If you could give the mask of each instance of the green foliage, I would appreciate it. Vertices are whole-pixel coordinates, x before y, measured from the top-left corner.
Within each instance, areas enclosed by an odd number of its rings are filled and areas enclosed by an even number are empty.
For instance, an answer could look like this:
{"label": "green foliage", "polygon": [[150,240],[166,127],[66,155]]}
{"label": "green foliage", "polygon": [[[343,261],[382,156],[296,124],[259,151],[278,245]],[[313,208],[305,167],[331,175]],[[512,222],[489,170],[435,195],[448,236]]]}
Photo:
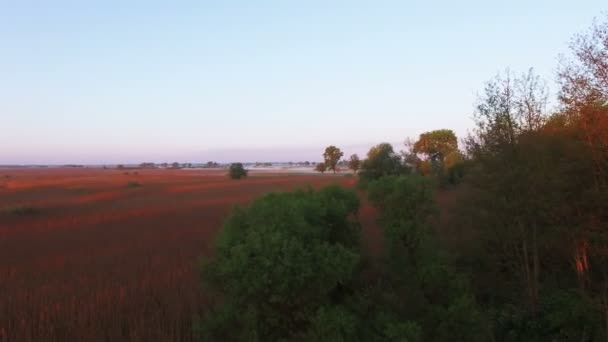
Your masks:
{"label": "green foliage", "polygon": [[381,220],[385,233],[388,271],[384,276],[387,286],[382,290],[386,293],[393,292],[393,298],[385,303],[406,320],[417,322],[421,329],[424,340],[479,341],[488,340],[482,317],[471,292],[464,278],[451,269],[444,257],[438,251],[438,247],[430,221],[437,211],[434,200],[434,183],[432,179],[419,175],[383,177],[368,184],[369,200],[380,210]]}
{"label": "green foliage", "polygon": [[418,175],[408,175],[406,176],[391,176],[383,177],[369,184],[368,189],[368,194],[370,201],[381,210],[381,214],[385,222],[404,221],[416,221],[415,224],[423,224],[425,219],[434,212],[435,205],[434,200],[434,190],[432,180]]}
{"label": "green foliage", "polygon": [[[257,200],[249,208],[236,210],[226,223],[218,238],[216,259],[203,267],[209,291],[216,290],[223,300],[205,318],[201,330],[204,337],[214,339],[273,341],[311,334],[326,334],[331,337],[352,325],[350,316],[333,307],[347,291],[359,266],[359,224],[352,219],[360,204],[354,192],[334,186],[317,191],[298,191],[291,193],[274,193]],[[324,325],[320,318],[332,316],[332,320]]]}
{"label": "green foliage", "polygon": [[400,156],[394,152],[393,147],[387,143],[382,143],[375,146],[370,149],[365,160],[361,164],[361,169],[359,173],[360,183],[364,188],[369,182],[384,176],[397,175],[407,173],[408,170],[402,162]]}
{"label": "green foliage", "polygon": [[323,153],[324,161],[324,162],[328,169],[333,171],[335,174],[336,170],[336,167],[343,155],[343,152],[338,148],[332,145],[326,148],[324,154]]}
{"label": "green foliage", "polygon": [[248,172],[244,167],[242,163],[234,163],[230,165],[229,172],[229,177],[232,179],[239,179],[247,177]]}
{"label": "green foliage", "polygon": [[[470,167],[466,183],[469,190],[461,203],[460,213],[455,223],[468,235],[476,237],[459,247],[460,263],[472,271],[477,298],[486,309],[493,325],[495,339],[509,341],[586,341],[605,340],[608,332],[605,324],[608,312],[605,306],[608,268],[608,255],[604,252],[608,238],[608,167],[608,110],[599,102],[570,97],[564,100],[565,111],[550,116],[542,111],[544,107],[543,86],[531,72],[518,78],[507,75],[489,82],[478,106],[476,134],[467,140]],[[567,92],[577,88],[579,84],[569,84],[562,91]]]}

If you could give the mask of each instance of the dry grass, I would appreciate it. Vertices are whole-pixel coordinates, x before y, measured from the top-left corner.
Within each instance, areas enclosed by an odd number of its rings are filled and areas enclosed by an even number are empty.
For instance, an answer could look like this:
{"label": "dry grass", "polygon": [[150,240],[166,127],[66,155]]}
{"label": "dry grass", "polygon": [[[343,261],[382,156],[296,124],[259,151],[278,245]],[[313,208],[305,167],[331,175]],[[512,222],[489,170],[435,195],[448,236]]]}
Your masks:
{"label": "dry grass", "polygon": [[[0,341],[95,341],[99,340],[166,341],[188,341],[193,339],[192,330],[193,318],[205,303],[205,294],[201,293],[197,265],[199,258],[210,253],[213,238],[233,204],[244,204],[265,192],[309,186],[318,187],[335,182],[350,186],[355,180],[337,176],[302,175],[298,176],[275,175],[231,181],[220,171],[180,170],[140,170],[138,175],[125,175],[119,170],[87,169],[25,169],[11,171],[8,187],[0,192],[0,208],[13,208],[0,213]],[[125,187],[130,181],[146,185],[135,188]]]}

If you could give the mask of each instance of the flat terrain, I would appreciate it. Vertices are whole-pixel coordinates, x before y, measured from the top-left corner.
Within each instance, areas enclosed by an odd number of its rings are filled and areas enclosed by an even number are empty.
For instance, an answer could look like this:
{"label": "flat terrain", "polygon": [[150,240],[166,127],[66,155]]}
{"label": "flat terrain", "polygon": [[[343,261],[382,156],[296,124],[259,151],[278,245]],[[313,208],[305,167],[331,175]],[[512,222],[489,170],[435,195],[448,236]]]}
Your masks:
{"label": "flat terrain", "polygon": [[[205,303],[205,296],[201,289],[197,266],[201,257],[210,255],[214,237],[231,208],[270,191],[281,191],[310,186],[315,187],[336,183],[349,187],[354,185],[356,178],[339,175],[291,175],[283,173],[255,172],[247,179],[239,181],[229,180],[222,170],[118,170],[67,168],[0,169],[0,341],[107,341],[111,340],[178,341],[191,340],[193,318]],[[380,236],[374,223],[373,209],[364,204],[360,214],[368,247],[377,250]]]}

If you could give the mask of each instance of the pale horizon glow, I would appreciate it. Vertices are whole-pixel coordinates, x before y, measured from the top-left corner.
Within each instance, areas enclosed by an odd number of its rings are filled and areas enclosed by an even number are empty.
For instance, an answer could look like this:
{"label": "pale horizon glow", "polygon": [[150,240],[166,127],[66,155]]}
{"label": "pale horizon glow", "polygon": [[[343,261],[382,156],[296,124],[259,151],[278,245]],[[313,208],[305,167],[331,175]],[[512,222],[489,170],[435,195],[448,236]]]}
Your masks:
{"label": "pale horizon glow", "polygon": [[608,7],[604,1],[524,1],[496,2],[476,0],[462,1],[314,1],[206,2],[115,1],[79,2],[61,0],[0,2],[0,164],[99,164],[152,162],[319,161],[326,145],[340,146],[347,156],[354,152],[363,156],[371,145],[388,141],[399,151],[405,139],[433,129],[451,128],[462,138],[473,125],[471,118],[477,93],[483,89],[484,82],[506,68],[521,74],[531,67],[548,82],[551,93],[556,93],[555,76],[559,54],[567,54],[571,36],[587,29]]}

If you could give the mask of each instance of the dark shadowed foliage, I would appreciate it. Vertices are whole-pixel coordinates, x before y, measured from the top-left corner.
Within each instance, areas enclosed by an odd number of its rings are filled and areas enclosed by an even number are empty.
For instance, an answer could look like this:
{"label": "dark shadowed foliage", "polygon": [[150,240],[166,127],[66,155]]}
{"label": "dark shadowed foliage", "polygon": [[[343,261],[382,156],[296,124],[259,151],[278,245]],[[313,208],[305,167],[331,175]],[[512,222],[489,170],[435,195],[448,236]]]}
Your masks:
{"label": "dark shadowed foliage", "polygon": [[[369,199],[380,211],[380,221],[384,230],[386,243],[386,269],[380,287],[381,294],[391,299],[382,304],[390,308],[403,320],[415,322],[421,329],[422,341],[488,341],[491,336],[464,276],[454,271],[440,252],[431,220],[437,213],[434,199],[435,191],[434,181],[430,178],[419,175],[386,176],[368,184]],[[382,297],[378,297],[378,301],[383,302]]]}
{"label": "dark shadowed foliage", "polygon": [[229,172],[229,177],[233,179],[239,179],[247,177],[248,172],[244,167],[242,163],[234,163],[230,165]]}

